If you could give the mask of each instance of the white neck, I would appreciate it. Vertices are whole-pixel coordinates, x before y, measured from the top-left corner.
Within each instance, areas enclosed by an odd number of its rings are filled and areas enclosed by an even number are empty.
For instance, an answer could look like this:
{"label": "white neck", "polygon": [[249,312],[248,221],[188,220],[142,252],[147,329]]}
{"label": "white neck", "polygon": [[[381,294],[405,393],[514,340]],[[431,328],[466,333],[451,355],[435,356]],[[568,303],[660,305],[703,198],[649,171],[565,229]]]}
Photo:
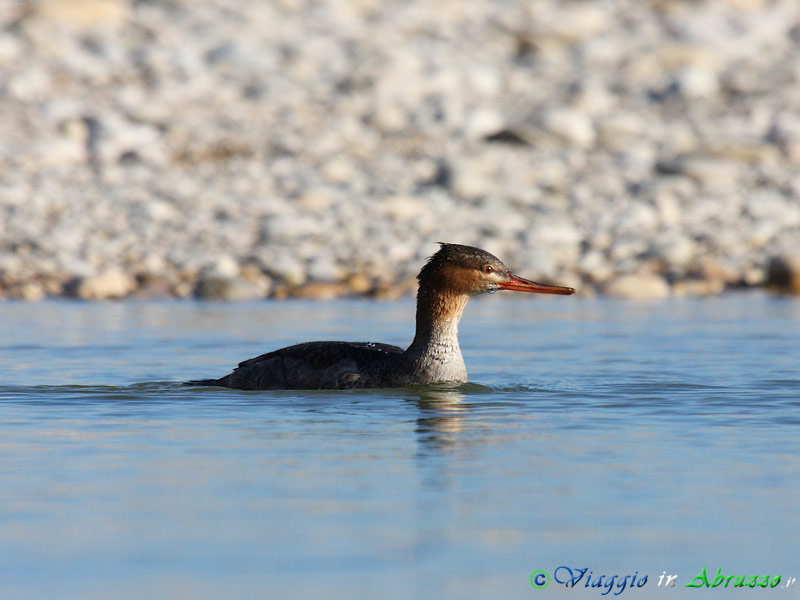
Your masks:
{"label": "white neck", "polygon": [[404,354],[413,361],[415,372],[419,374],[424,383],[447,382],[467,382],[467,374],[458,340],[458,324],[469,297],[465,295],[452,295],[428,294],[421,292],[418,297],[417,310],[417,329],[415,339]]}

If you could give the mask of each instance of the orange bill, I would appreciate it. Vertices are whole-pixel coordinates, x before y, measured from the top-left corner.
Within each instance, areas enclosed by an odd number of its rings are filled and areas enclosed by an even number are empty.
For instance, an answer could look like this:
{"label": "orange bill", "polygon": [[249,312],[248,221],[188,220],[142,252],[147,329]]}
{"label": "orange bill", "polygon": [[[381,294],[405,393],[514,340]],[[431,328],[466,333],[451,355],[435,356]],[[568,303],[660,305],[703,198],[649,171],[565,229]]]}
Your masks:
{"label": "orange bill", "polygon": [[527,280],[517,276],[512,273],[509,273],[510,282],[499,282],[501,289],[508,290],[535,293],[549,294],[570,295],[576,292],[575,288],[559,286],[542,284]]}

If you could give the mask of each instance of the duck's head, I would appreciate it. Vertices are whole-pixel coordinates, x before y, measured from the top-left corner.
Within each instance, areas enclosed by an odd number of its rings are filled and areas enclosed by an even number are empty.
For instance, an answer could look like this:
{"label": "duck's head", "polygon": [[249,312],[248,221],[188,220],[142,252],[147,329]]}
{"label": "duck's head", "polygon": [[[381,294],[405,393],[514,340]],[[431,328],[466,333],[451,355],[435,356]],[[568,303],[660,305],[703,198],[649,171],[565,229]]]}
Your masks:
{"label": "duck's head", "polygon": [[440,248],[423,267],[418,276],[421,292],[424,288],[441,290],[471,296],[503,290],[508,290],[535,293],[568,295],[576,293],[574,288],[536,283],[514,275],[497,257],[479,248],[455,244],[440,243]]}

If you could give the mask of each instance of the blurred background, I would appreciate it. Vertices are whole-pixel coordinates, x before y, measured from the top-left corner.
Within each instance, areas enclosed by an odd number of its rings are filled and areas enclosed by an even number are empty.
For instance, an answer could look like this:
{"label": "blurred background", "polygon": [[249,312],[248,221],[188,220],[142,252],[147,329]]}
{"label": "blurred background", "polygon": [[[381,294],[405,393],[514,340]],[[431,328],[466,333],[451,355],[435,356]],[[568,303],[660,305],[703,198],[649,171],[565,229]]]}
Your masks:
{"label": "blurred background", "polygon": [[362,0],[41,0],[0,0],[0,297],[37,299],[49,296],[247,298],[365,294],[383,297],[413,292],[415,274],[438,240],[478,245],[494,253],[523,276],[577,286],[583,293],[635,297],[717,293],[733,287],[766,286],[800,292],[800,4],[795,0],[404,1]]}

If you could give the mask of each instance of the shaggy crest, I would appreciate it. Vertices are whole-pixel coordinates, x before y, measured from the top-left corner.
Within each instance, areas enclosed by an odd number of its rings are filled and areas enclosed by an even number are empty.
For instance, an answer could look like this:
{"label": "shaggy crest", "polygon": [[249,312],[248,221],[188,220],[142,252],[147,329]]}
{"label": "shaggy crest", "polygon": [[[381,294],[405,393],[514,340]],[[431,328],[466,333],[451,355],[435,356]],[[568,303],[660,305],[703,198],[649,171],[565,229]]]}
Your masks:
{"label": "shaggy crest", "polygon": [[479,269],[485,264],[489,263],[496,267],[502,267],[502,262],[495,256],[479,248],[464,245],[439,242],[440,248],[436,253],[431,256],[418,274],[417,279],[421,281],[431,276],[435,273],[444,265],[449,262],[455,262],[462,266]]}

